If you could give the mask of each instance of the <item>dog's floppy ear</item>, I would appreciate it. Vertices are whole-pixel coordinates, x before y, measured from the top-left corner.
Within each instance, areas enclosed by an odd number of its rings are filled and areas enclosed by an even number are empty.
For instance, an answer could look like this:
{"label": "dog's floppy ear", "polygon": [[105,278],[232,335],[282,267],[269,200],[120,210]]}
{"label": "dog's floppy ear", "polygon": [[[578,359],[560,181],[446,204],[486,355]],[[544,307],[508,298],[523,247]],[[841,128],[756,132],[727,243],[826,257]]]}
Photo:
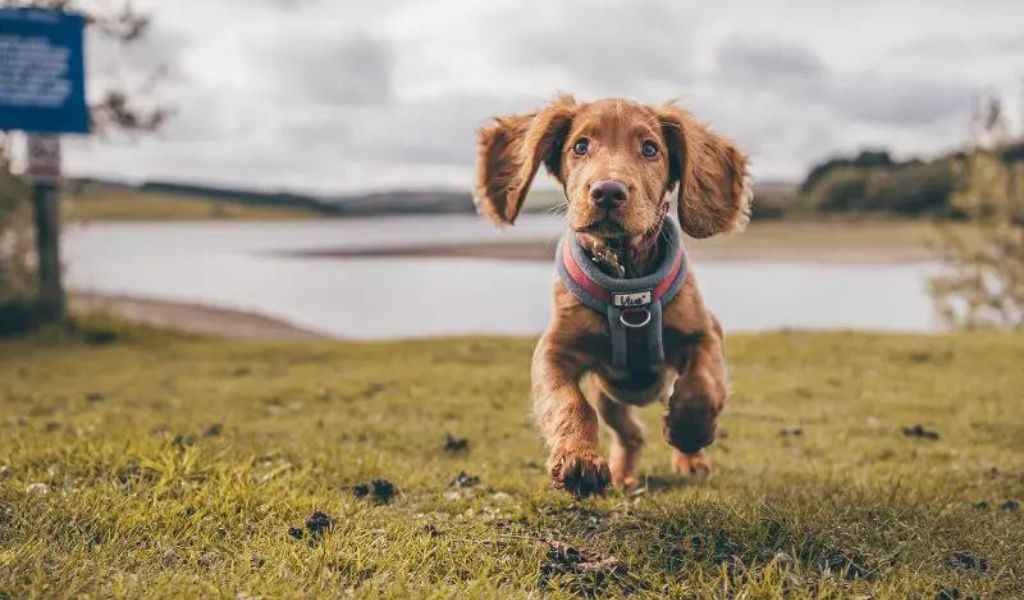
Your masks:
{"label": "dog's floppy ear", "polygon": [[500,117],[491,125],[481,129],[479,133],[479,152],[477,166],[476,204],[479,212],[497,224],[512,224],[518,215],[539,166],[543,162],[550,173],[561,180],[561,154],[576,108],[576,101],[570,96],[562,96],[541,111],[532,114]]}
{"label": "dog's floppy ear", "polygon": [[669,149],[670,164],[669,187],[678,183],[678,210],[681,227],[692,237],[703,238],[725,232],[740,231],[749,223],[751,194],[745,155],[730,141],[718,135],[681,108],[669,102],[658,111],[664,136]]}

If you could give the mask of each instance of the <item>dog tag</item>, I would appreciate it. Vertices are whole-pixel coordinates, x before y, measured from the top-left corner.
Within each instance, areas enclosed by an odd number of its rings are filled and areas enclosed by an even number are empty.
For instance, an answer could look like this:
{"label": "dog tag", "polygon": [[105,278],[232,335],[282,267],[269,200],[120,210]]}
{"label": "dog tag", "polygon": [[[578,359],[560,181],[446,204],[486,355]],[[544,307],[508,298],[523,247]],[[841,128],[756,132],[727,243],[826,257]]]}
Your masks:
{"label": "dog tag", "polygon": [[650,290],[634,293],[617,293],[613,295],[613,305],[617,307],[632,307],[645,306],[651,303],[652,299],[652,294]]}

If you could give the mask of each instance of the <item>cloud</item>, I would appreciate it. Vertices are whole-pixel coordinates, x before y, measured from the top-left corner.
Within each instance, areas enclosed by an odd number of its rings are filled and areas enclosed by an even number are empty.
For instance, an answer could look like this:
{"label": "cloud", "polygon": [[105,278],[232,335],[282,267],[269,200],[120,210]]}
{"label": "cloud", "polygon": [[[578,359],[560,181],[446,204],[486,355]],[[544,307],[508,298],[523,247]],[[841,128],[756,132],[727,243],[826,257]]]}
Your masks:
{"label": "cloud", "polygon": [[411,163],[471,165],[476,157],[476,129],[494,116],[532,110],[544,101],[539,97],[520,97],[516,98],[462,94],[447,94],[401,104],[393,110],[380,112],[368,125],[354,130],[361,156]]}
{"label": "cloud", "polygon": [[886,74],[880,70],[869,72],[853,71],[831,68],[814,52],[793,44],[765,39],[733,39],[722,45],[718,50],[714,80],[725,88],[773,100],[778,107],[827,109],[835,118],[893,125],[913,126],[968,113],[972,96],[976,91],[972,86],[960,82],[926,79],[920,76]]}
{"label": "cloud", "polygon": [[86,63],[93,91],[100,91],[108,85],[133,86],[148,85],[152,80],[178,78],[184,76],[179,64],[183,55],[189,50],[190,40],[184,33],[163,27],[157,22],[147,30],[146,35],[130,43],[124,43],[105,34],[96,27],[89,27],[87,31],[86,50]]}
{"label": "cloud", "polygon": [[521,97],[487,96],[471,94],[445,94],[431,97],[394,103],[385,107],[378,106],[340,110],[310,118],[300,114],[279,132],[283,150],[290,155],[307,156],[311,162],[328,159],[338,163],[365,162],[385,163],[391,166],[441,166],[469,168],[475,160],[477,128],[494,116],[531,110],[543,101],[538,97]]}
{"label": "cloud", "polygon": [[227,0],[171,3],[164,0],[137,0],[155,18],[151,37],[138,45],[90,43],[91,89],[119,78],[143,77],[162,63],[175,70],[154,89],[154,97],[176,109],[176,115],[158,135],[128,145],[89,143],[68,149],[70,173],[140,178],[158,177],[274,187],[287,186],[331,192],[430,185],[468,186],[472,178],[476,127],[495,114],[530,111],[560,91],[576,93],[583,100],[616,94],[656,103],[673,97],[750,152],[759,176],[799,178],[805,166],[830,154],[883,145],[900,154],[939,152],[963,141],[972,93],[987,85],[1018,86],[1022,45],[1013,27],[1024,15],[1024,3],[1005,3],[999,16],[964,2],[933,11],[925,4],[889,6],[896,16],[882,22],[879,4],[853,3],[837,18],[836,9],[808,0],[800,11],[783,14],[765,3],[748,0],[723,7],[665,0],[408,0],[364,3],[317,0]]}
{"label": "cloud", "polygon": [[680,84],[693,78],[689,34],[695,23],[685,23],[676,5],[652,0],[641,0],[625,3],[573,0],[543,5],[541,14],[517,28],[505,27],[497,30],[503,33],[506,52],[516,64],[535,69],[558,69],[568,83],[578,83],[599,94],[625,94],[647,82],[668,82]]}
{"label": "cloud", "polygon": [[267,82],[276,94],[283,94],[307,102],[334,105],[386,105],[392,100],[394,93],[393,71],[395,59],[393,51],[387,41],[364,32],[355,31],[347,33],[329,32],[321,34],[292,35],[287,38],[276,39],[274,44],[263,48],[260,53],[270,72]]}
{"label": "cloud", "polygon": [[821,83],[827,75],[827,69],[823,61],[815,54],[798,46],[778,41],[733,39],[725,43],[720,47],[717,57],[717,75],[722,81],[733,84],[761,89],[767,88],[805,91]]}
{"label": "cloud", "polygon": [[829,100],[841,116],[889,125],[917,126],[952,117],[966,118],[969,113],[972,99],[977,92],[972,86],[951,82],[916,80],[862,74],[850,76],[831,83]]}

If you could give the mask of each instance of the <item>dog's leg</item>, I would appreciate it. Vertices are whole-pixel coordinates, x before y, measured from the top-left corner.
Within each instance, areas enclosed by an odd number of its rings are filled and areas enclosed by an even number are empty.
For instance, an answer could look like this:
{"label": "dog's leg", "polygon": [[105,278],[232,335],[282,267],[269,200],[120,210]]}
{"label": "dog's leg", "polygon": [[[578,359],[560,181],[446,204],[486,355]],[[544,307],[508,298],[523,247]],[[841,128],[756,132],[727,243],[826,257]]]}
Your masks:
{"label": "dog's leg", "polygon": [[542,339],[535,353],[531,375],[535,413],[550,450],[547,468],[555,487],[563,488],[579,498],[602,492],[610,480],[609,468],[599,451],[597,416],[580,389],[579,381],[581,374],[571,359],[550,351],[548,342]]}
{"label": "dog's leg", "polygon": [[634,415],[634,407],[617,402],[598,389],[596,396],[596,405],[601,418],[611,431],[612,439],[609,461],[612,483],[629,491],[639,484],[638,468],[641,450],[644,442],[642,426]]}
{"label": "dog's leg", "polygon": [[726,401],[728,390],[724,355],[723,334],[717,320],[713,320],[713,325],[691,350],[689,360],[679,366],[682,375],[676,380],[673,392],[668,403],[668,409],[664,422],[664,435],[669,444],[673,446],[672,465],[676,472],[700,479],[706,478],[710,473],[710,465],[701,449],[714,442],[717,418]]}
{"label": "dog's leg", "polygon": [[671,455],[671,465],[674,472],[687,478],[695,482],[700,482],[705,480],[710,476],[711,470],[711,466],[704,452],[700,451],[691,454],[687,454],[673,448]]}

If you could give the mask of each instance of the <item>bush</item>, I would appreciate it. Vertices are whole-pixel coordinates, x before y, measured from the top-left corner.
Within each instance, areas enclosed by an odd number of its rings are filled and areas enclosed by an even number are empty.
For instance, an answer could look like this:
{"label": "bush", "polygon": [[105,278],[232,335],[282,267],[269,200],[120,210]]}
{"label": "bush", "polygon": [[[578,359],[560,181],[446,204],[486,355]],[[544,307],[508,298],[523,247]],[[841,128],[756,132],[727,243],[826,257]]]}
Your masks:
{"label": "bush", "polygon": [[827,175],[835,170],[850,167],[870,168],[875,167],[886,167],[894,164],[888,152],[884,150],[864,150],[856,157],[852,159],[842,157],[830,159],[812,168],[799,190],[804,193],[808,193]]}
{"label": "bush", "polygon": [[950,198],[962,184],[962,176],[955,167],[956,159],[946,158],[927,163],[917,160],[893,164],[886,153],[874,158],[863,153],[855,160],[834,160],[815,168],[801,187],[806,205],[813,210],[828,212],[888,212],[911,216],[963,216],[951,203]]}
{"label": "bush", "polygon": [[35,329],[40,323],[39,315],[34,303],[28,300],[9,300],[0,302],[0,337],[24,333]]}
{"label": "bush", "polygon": [[843,166],[835,168],[819,177],[814,186],[806,193],[807,201],[814,209],[827,212],[841,212],[856,210],[863,207],[868,189],[868,172],[858,167]]}
{"label": "bush", "polygon": [[[30,206],[27,197],[27,189],[23,182],[10,173],[6,159],[5,146],[0,146],[0,301],[25,300],[32,296],[35,284],[33,265],[34,240]],[[1,144],[7,140],[0,139]]]}
{"label": "bush", "polygon": [[794,192],[772,191],[763,192],[755,190],[755,196],[751,206],[751,218],[757,220],[770,220],[781,219],[798,207],[798,197]]}
{"label": "bush", "polygon": [[887,169],[874,171],[871,176],[870,183],[865,199],[864,210],[879,211],[889,211],[907,215],[957,216],[951,204],[950,200],[958,185],[958,177],[950,160],[943,159],[929,163],[913,162]]}
{"label": "bush", "polygon": [[941,315],[952,326],[968,329],[983,328],[1024,329],[1024,160],[1013,160],[1012,155],[999,151],[979,150],[964,158],[960,165],[967,184],[953,198],[954,206],[969,218],[970,231],[963,232],[947,227],[942,228],[946,272],[931,281],[931,292]]}

